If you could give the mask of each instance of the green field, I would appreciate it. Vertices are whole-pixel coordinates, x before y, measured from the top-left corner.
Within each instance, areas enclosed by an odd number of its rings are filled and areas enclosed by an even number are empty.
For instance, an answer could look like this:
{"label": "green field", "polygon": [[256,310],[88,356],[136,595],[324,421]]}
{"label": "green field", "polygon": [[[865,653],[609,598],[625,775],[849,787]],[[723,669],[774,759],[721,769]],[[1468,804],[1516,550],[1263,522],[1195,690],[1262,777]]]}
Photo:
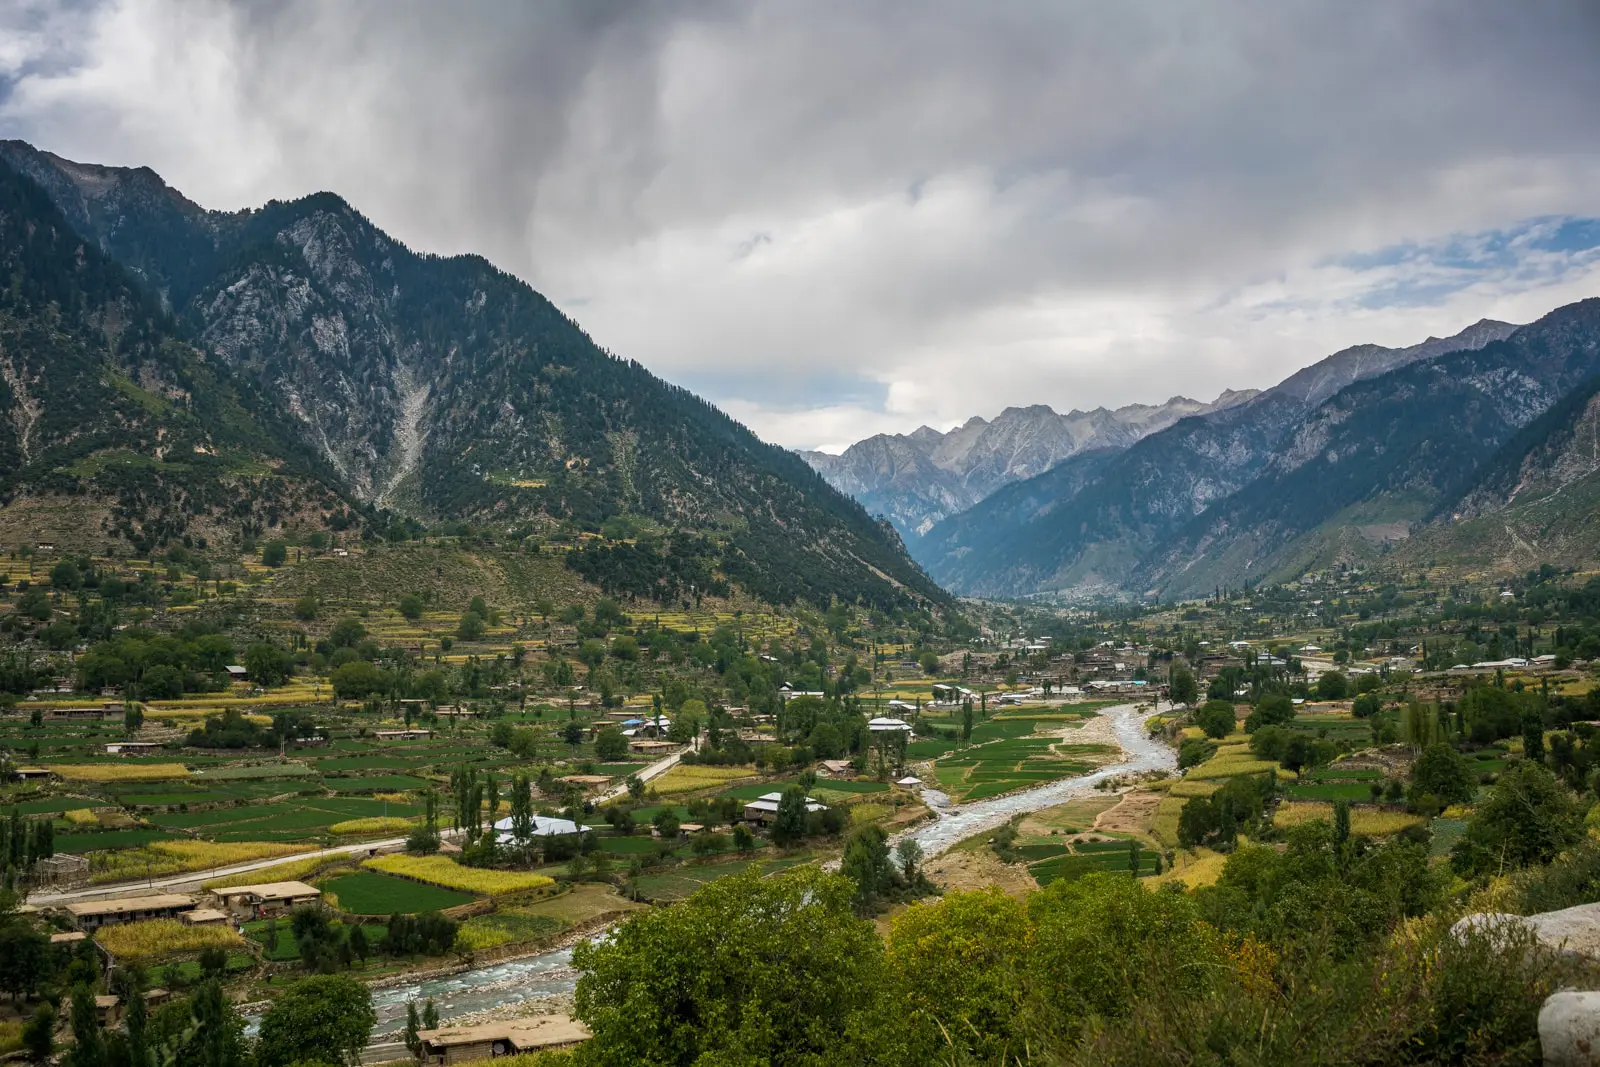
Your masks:
{"label": "green field", "polygon": [[439,910],[469,903],[475,899],[472,895],[421,884],[369,871],[363,871],[333,879],[321,887],[337,897],[340,910],[351,914],[368,915],[387,915],[395,913],[414,913]]}

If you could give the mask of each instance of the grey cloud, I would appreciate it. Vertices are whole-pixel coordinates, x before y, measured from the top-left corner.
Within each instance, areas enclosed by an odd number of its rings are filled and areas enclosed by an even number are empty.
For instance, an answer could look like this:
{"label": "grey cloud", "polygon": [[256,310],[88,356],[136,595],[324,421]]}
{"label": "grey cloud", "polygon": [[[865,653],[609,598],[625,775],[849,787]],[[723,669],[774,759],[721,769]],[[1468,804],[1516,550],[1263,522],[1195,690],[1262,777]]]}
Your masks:
{"label": "grey cloud", "polygon": [[[151,165],[200,202],[229,207],[331,187],[410,244],[433,251],[480,251],[574,309],[600,340],[669,376],[732,381],[740,374],[855,376],[908,427],[1041,398],[1062,406],[1164,399],[1170,381],[1196,392],[1264,384],[1329,345],[1369,339],[1360,329],[1399,330],[1396,319],[1311,328],[1240,305],[1240,294],[1342,254],[1550,213],[1600,212],[1600,64],[1600,10],[1592,2],[1503,4],[1492,0],[1062,4],[920,0],[646,4],[610,2],[439,4],[392,2],[248,4],[134,0],[55,16],[23,60],[0,56],[14,90],[0,105],[0,128],[78,158]],[[968,366],[983,369],[955,398],[932,389]],[[1414,331],[1460,328],[1451,305]],[[184,82],[184,67],[219,72],[215,84]]]}

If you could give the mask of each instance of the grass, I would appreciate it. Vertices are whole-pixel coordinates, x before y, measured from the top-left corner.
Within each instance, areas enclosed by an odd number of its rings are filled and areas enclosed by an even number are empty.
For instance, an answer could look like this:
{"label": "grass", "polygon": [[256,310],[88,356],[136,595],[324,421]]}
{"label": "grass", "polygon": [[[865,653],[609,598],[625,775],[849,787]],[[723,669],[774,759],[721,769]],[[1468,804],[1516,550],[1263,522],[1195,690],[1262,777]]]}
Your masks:
{"label": "grass", "polygon": [[500,911],[487,915],[471,917],[460,926],[456,946],[467,951],[480,951],[508,944],[534,941],[557,934],[568,928],[569,924],[553,916],[506,911]]}
{"label": "grass", "polygon": [[686,865],[669,871],[642,875],[634,884],[645,898],[654,901],[682,900],[710,882],[741,872],[754,863],[760,863],[764,872],[773,873],[813,861],[813,856],[803,854],[768,860],[746,858],[711,864]]}
{"label": "grass", "polygon": [[66,764],[49,765],[49,770],[65,781],[97,784],[178,779],[190,777],[190,773],[186,765],[175,763],[142,763],[129,761],[116,763]]}
{"label": "grass", "polygon": [[241,766],[226,766],[211,768],[195,772],[194,777],[212,780],[230,780],[264,778],[301,777],[315,776],[317,772],[310,766],[300,763],[273,763]]}
{"label": "grass", "polygon": [[[1426,820],[1418,815],[1371,808],[1353,807],[1350,813],[1352,834],[1368,836],[1385,836],[1411,827],[1425,824]],[[1286,802],[1279,805],[1272,823],[1277,827],[1291,827],[1315,820],[1332,820],[1332,805],[1324,802]]]}
{"label": "grass", "polygon": [[546,876],[527,872],[500,871],[463,867],[444,855],[418,856],[396,854],[367,859],[363,865],[378,871],[399,875],[445,888],[486,895],[516,893],[548,888],[554,884],[554,880]]}
{"label": "grass", "polygon": [[363,915],[386,915],[396,913],[414,913],[439,910],[472,902],[475,898],[471,895],[369,871],[360,871],[324,882],[321,888],[336,899],[338,909],[347,913]]}
{"label": "grass", "polygon": [[1287,785],[1285,791],[1288,795],[1296,799],[1333,801],[1341,799],[1360,802],[1370,801],[1372,796],[1370,786],[1362,783],[1320,782],[1298,782]]}
{"label": "grass", "polygon": [[223,925],[192,926],[175,919],[157,919],[103,927],[95,933],[95,940],[113,956],[125,961],[138,962],[169,956],[197,952],[210,947],[233,948],[242,947],[244,941],[233,928]]}

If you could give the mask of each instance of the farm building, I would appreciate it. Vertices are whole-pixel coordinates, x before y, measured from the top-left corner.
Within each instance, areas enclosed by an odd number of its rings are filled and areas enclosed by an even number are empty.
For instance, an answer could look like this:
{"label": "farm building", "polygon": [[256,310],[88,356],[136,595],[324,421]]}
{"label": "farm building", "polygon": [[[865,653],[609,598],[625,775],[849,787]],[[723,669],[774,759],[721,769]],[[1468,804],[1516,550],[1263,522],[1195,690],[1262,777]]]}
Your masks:
{"label": "farm building", "polygon": [[229,914],[247,918],[263,918],[284,914],[296,906],[317,901],[321,896],[321,890],[300,881],[279,882],[233,887],[216,890],[214,894]]}
{"label": "farm building", "polygon": [[88,879],[90,864],[87,858],[69,853],[60,853],[37,861],[32,873],[39,883],[56,886],[71,885],[83,882]]}
{"label": "farm building", "polygon": [[228,665],[224,668],[231,682],[240,683],[247,682],[249,677],[247,668],[241,665]]}
{"label": "farm building", "polygon": [[[744,819],[748,822],[762,824],[770,823],[776,818],[782,794],[778,792],[773,792],[764,795],[746,805],[744,811]],[[808,795],[805,799],[807,813],[825,810],[826,806]]]}
{"label": "farm building", "polygon": [[820,764],[820,771],[830,777],[848,777],[854,774],[853,764],[847,760],[823,760]]}
{"label": "farm building", "polygon": [[173,918],[194,907],[195,902],[191,896],[174,894],[161,894],[139,897],[128,897],[70,903],[65,908],[79,929],[91,931],[105,925],[160,918]]}
{"label": "farm building", "polygon": [[13,773],[22,781],[37,781],[50,779],[54,773],[47,768],[41,767],[19,767],[14,769]]}
{"label": "farm building", "polygon": [[403,741],[428,740],[433,737],[433,731],[426,729],[392,729],[375,731],[376,738],[380,741]]}
{"label": "farm building", "polygon": [[194,926],[227,924],[229,917],[225,912],[211,908],[198,908],[181,914],[180,918],[185,924]]}
{"label": "farm building", "polygon": [[899,732],[910,733],[912,727],[903,720],[897,718],[879,717],[868,720],[868,730],[872,733],[895,733]]}
{"label": "farm building", "polygon": [[[532,820],[533,826],[532,837],[551,837],[575,835],[591,831],[592,827],[561,818],[533,815]],[[509,841],[512,830],[512,819],[506,818],[496,822],[494,826],[497,836],[504,835]]]}
{"label": "farm building", "polygon": [[958,704],[965,700],[975,698],[976,694],[970,690],[956,685],[945,683],[935,683],[932,687],[932,695],[935,703],[942,704]]}
{"label": "farm building", "polygon": [[508,1021],[427,1030],[417,1033],[422,1045],[420,1061],[424,1067],[441,1067],[503,1056],[567,1048],[587,1040],[591,1034],[582,1023],[566,1017],[553,1015],[528,1017]]}
{"label": "farm building", "polygon": [[97,1017],[101,1025],[108,1029],[112,1029],[120,1025],[123,1015],[123,1008],[119,997],[115,995],[97,995],[94,999]]}
{"label": "farm building", "polygon": [[[58,708],[48,711],[45,717],[50,720],[67,721],[101,721],[106,713],[101,708],[87,707],[74,707],[72,708]],[[119,713],[121,705],[117,705]]]}
{"label": "farm building", "polygon": [[152,754],[161,750],[165,747],[165,742],[147,742],[123,741],[104,745],[106,755],[136,756]]}
{"label": "farm building", "polygon": [[630,751],[648,755],[657,755],[669,753],[682,747],[673,742],[667,741],[645,739],[641,740],[637,739],[629,741]]}

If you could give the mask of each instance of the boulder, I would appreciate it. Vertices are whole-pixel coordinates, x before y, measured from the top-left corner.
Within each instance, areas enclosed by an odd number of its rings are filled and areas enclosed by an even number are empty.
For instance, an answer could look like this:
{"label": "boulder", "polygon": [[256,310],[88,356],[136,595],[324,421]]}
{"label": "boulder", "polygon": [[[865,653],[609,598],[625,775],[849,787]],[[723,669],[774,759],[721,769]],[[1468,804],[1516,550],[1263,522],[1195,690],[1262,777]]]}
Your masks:
{"label": "boulder", "polygon": [[1548,1067],[1600,1067],[1600,992],[1559,992],[1546,999],[1538,1018],[1538,1030],[1544,1065]]}
{"label": "boulder", "polygon": [[1458,937],[1468,929],[1484,930],[1492,935],[1497,931],[1520,927],[1531,931],[1540,943],[1549,948],[1600,961],[1600,903],[1592,903],[1555,911],[1526,916],[1519,916],[1501,913],[1486,913],[1467,916],[1456,923],[1452,931]]}

